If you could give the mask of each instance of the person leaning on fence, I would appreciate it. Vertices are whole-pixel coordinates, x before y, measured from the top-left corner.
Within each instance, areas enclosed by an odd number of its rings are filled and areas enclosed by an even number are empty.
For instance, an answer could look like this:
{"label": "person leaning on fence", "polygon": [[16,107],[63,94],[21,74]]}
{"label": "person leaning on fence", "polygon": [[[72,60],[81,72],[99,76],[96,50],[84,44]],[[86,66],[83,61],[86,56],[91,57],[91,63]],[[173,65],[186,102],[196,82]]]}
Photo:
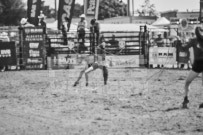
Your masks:
{"label": "person leaning on fence", "polygon": [[119,41],[117,41],[114,34],[112,34],[112,39],[108,41],[111,45],[112,46],[118,48],[119,46]]}
{"label": "person leaning on fence", "polygon": [[[81,79],[83,74],[85,74],[86,84],[86,86],[90,85],[88,83],[88,74],[93,71],[97,69],[101,69],[103,73],[104,83],[105,86],[107,84],[108,76],[108,69],[106,65],[105,66],[105,62],[103,62],[99,56],[96,56],[92,55],[89,57],[87,56],[83,56],[79,55],[77,56],[78,64],[82,64],[83,61],[85,61],[85,63],[84,67],[80,73],[79,77],[78,78],[74,84],[73,87],[74,85],[74,87],[78,85],[80,80]],[[91,58],[90,57],[92,57],[92,58],[97,60],[95,61],[96,60],[91,60]]]}
{"label": "person leaning on fence", "polygon": [[20,22],[20,27],[35,27],[33,24],[29,23],[27,18],[22,18]]}
{"label": "person leaning on fence", "polygon": [[[190,85],[193,80],[201,73],[203,73],[203,29],[200,27],[196,27],[195,32],[196,36],[197,37],[191,40],[190,41],[186,46],[183,47],[186,49],[187,49],[191,47],[193,47],[194,53],[194,60],[192,66],[192,70],[190,71],[188,76],[185,82],[185,91],[184,100],[182,104],[182,108],[186,108],[188,107],[187,105],[189,102],[188,98],[188,94],[190,89]],[[199,108],[203,108],[203,103],[201,103],[199,107]]]}
{"label": "person leaning on fence", "polygon": [[112,46],[110,47],[114,49],[113,53],[116,54],[117,50],[118,52],[119,46],[119,41],[117,40],[116,39],[114,34],[112,34],[112,39],[107,42]]}

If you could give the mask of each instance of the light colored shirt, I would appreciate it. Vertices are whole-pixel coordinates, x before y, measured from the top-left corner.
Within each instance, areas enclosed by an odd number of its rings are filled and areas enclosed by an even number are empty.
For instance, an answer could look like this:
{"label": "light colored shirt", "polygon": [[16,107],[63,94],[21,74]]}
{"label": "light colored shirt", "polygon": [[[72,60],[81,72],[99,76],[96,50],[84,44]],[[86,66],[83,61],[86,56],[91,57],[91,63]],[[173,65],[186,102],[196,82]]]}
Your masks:
{"label": "light colored shirt", "polygon": [[33,24],[27,23],[24,25],[21,26],[23,27],[35,27]]}
{"label": "light colored shirt", "polygon": [[78,31],[82,30],[86,30],[85,29],[87,26],[87,21],[85,20],[78,22],[78,25],[77,29]]}

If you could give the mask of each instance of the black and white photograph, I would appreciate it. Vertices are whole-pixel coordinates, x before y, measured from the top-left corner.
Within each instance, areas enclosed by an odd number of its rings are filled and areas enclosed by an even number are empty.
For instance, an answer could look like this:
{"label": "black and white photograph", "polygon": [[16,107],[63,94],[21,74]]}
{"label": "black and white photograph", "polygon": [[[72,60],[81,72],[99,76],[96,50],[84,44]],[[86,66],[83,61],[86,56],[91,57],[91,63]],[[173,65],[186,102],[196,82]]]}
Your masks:
{"label": "black and white photograph", "polygon": [[203,0],[0,0],[0,135],[203,135]]}

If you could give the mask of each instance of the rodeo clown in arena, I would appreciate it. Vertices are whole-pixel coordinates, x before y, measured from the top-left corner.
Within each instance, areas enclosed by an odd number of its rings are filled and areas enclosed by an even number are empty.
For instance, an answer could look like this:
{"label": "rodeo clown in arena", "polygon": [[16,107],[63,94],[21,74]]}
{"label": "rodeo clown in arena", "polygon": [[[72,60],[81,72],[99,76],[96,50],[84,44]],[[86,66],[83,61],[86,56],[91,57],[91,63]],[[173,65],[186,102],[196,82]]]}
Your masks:
{"label": "rodeo clown in arena", "polygon": [[[196,38],[191,39],[187,45],[185,46],[181,46],[183,50],[184,49],[189,49],[191,47],[193,48],[194,54],[194,59],[192,63],[192,70],[190,71],[188,76],[185,82],[185,93],[184,100],[182,104],[182,108],[188,108],[187,104],[189,103],[188,96],[189,91],[190,89],[190,85],[193,80],[201,73],[203,74],[203,28],[199,27],[196,27],[195,32]],[[202,102],[199,106],[199,108],[203,108],[203,104]]]}

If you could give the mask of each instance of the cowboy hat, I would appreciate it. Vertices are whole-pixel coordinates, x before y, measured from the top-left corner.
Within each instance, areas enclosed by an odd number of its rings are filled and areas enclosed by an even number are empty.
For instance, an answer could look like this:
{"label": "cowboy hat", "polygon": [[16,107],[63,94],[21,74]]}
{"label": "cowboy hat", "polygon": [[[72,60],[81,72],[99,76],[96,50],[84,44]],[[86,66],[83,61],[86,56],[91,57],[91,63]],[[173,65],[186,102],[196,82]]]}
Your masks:
{"label": "cowboy hat", "polygon": [[27,18],[22,18],[20,22],[21,25],[23,25],[27,23]]}
{"label": "cowboy hat", "polygon": [[85,14],[81,14],[83,15],[80,15],[80,18],[85,18]]}
{"label": "cowboy hat", "polygon": [[200,27],[196,27],[195,32],[196,36],[198,39],[203,40],[203,29]]}
{"label": "cowboy hat", "polygon": [[157,35],[162,35],[162,33],[160,32],[158,32]]}
{"label": "cowboy hat", "polygon": [[8,33],[6,32],[2,32],[2,36],[8,36]]}
{"label": "cowboy hat", "polygon": [[39,14],[41,15],[37,17],[40,19],[45,18],[45,15],[44,14]]}

